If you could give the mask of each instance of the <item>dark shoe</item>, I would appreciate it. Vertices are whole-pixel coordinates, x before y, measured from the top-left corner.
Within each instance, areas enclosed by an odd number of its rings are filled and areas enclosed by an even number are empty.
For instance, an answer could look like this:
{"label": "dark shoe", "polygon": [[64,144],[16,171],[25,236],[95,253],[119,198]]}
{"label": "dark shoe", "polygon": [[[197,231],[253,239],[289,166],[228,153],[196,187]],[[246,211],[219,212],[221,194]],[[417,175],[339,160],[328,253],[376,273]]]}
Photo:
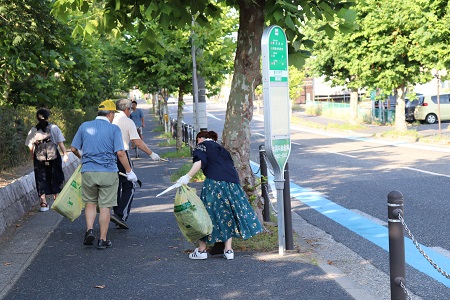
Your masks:
{"label": "dark shoe", "polygon": [[112,242],[109,240],[105,240],[107,241],[100,239],[98,241],[97,249],[101,250],[112,247]]}
{"label": "dark shoe", "polygon": [[125,224],[127,226],[125,226],[118,224],[116,225],[116,229],[124,229],[128,230],[130,228]]}
{"label": "dark shoe", "polygon": [[115,223],[117,225],[122,229],[129,229],[128,225],[120,218],[116,215],[114,214],[113,213],[110,217],[111,222]]}
{"label": "dark shoe", "polygon": [[214,255],[221,254],[223,255],[225,247],[225,246],[224,242],[216,242],[214,245],[208,252],[210,255]]}
{"label": "dark shoe", "polygon": [[93,230],[94,229],[89,229],[85,234],[85,236],[83,244],[86,245],[93,245],[94,239],[95,241],[95,236]]}

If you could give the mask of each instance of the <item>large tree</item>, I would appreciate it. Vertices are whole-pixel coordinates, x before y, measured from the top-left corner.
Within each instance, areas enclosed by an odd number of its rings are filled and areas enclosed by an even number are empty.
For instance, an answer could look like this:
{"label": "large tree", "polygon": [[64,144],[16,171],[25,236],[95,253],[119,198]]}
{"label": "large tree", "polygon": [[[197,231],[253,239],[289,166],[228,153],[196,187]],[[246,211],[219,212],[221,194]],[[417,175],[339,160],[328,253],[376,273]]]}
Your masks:
{"label": "large tree", "polygon": [[[222,17],[217,19],[210,18],[210,28],[201,27],[196,24],[178,28],[165,29],[160,27],[156,20],[149,20],[144,23],[146,28],[150,28],[157,37],[159,49],[147,48],[138,50],[145,35],[137,30],[132,32],[128,31],[123,33],[117,48],[121,54],[119,61],[126,70],[125,77],[129,86],[138,85],[143,91],[158,91],[162,89],[170,94],[178,93],[177,134],[176,145],[177,151],[182,149],[182,128],[184,100],[183,95],[193,93],[192,76],[193,72],[192,45],[195,45],[196,53],[196,71],[205,79],[207,94],[214,95],[218,93],[226,75],[232,74],[232,60],[235,49],[235,43],[232,36],[237,24],[236,14],[224,6]],[[165,101],[159,101],[159,108],[167,112]],[[140,26],[136,25],[136,30]]]}
{"label": "large tree", "polygon": [[[253,113],[254,89],[261,84],[262,79],[260,62],[262,33],[266,25],[279,25],[284,28],[289,42],[290,62],[298,65],[302,63],[305,57],[301,49],[303,35],[300,31],[300,25],[310,19],[315,18],[325,19],[329,21],[323,28],[331,34],[337,28],[342,30],[353,29],[352,16],[348,9],[352,2],[336,0],[292,0],[288,1],[272,0],[219,0],[215,1],[205,0],[194,0],[190,1],[178,0],[168,1],[146,0],[114,0],[105,2],[92,0],[87,1],[55,0],[54,13],[63,18],[68,18],[72,10],[81,10],[90,14],[91,18],[80,18],[78,24],[90,31],[96,25],[98,30],[116,30],[133,27],[137,20],[148,19],[157,20],[161,27],[166,28],[173,26],[180,28],[187,24],[191,24],[193,15],[197,24],[208,27],[208,16],[215,18],[220,17],[220,5],[225,4],[238,10],[240,14],[236,54],[234,64],[234,72],[230,96],[228,103],[225,124],[222,137],[224,145],[232,154],[242,183],[248,194],[257,194],[251,189],[255,184],[249,162],[250,154],[250,123]],[[142,44],[146,47],[153,47],[157,42],[154,38],[153,31],[142,28],[147,34],[147,39]],[[88,8],[95,7],[101,9],[102,13],[91,14]]]}
{"label": "large tree", "polygon": [[[365,88],[369,90],[380,90],[384,97],[394,94],[397,98],[395,125],[398,130],[406,130],[405,115],[405,99],[408,89],[418,83],[425,83],[431,79],[431,68],[442,68],[450,62],[450,51],[448,47],[450,18],[448,14],[449,7],[447,1],[430,1],[422,0],[407,2],[396,0],[370,0],[362,1],[358,0],[354,8],[357,13],[358,30],[350,34],[343,34],[337,33],[332,39],[310,30],[311,38],[315,40],[315,46],[313,64],[318,72],[337,85],[346,85],[351,89]],[[322,25],[318,21],[316,27]]]}
{"label": "large tree", "polygon": [[5,0],[0,3],[0,35],[2,39],[0,43],[0,89],[2,96],[0,100],[0,105],[9,105],[16,106],[21,104],[39,107],[65,107],[80,108],[110,96],[117,86],[117,81],[115,77],[118,73],[116,66],[113,62],[114,58],[110,53],[110,44],[99,38],[93,40],[88,43],[73,38],[71,34],[73,29],[66,24],[61,24],[50,13],[52,0],[21,0],[17,1]]}

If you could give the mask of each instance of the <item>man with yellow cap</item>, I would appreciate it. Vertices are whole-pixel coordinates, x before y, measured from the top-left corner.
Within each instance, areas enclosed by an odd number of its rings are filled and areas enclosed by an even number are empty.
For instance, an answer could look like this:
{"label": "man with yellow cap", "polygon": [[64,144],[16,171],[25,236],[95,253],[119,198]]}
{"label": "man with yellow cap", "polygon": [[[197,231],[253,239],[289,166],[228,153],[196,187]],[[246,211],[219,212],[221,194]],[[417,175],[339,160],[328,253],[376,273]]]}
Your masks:
{"label": "man with yellow cap", "polygon": [[107,235],[110,218],[110,211],[112,207],[117,205],[118,175],[117,160],[118,158],[125,168],[127,179],[132,182],[136,182],[137,178],[132,169],[125,154],[121,131],[117,125],[112,124],[116,110],[116,106],[114,102],[110,100],[104,100],[98,107],[98,111],[96,119],[85,122],[81,125],[75,135],[71,145],[71,150],[82,161],[82,199],[86,203],[85,214],[87,230],[84,236],[84,245],[93,245],[95,236],[93,228],[97,213],[97,205],[100,212],[99,218],[100,230],[100,236],[98,240],[97,249],[105,249],[112,246],[111,241],[107,239]]}

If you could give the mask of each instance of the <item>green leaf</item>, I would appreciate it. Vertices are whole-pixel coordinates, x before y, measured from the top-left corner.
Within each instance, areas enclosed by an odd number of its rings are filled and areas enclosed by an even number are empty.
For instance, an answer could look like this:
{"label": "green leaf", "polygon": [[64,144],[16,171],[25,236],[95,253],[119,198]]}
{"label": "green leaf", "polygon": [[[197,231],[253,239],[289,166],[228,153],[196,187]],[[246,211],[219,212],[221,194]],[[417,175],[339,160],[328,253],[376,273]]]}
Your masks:
{"label": "green leaf", "polygon": [[333,37],[335,33],[335,29],[329,25],[328,23],[322,26],[317,29],[319,31],[325,31],[325,32],[329,38],[333,38]]}
{"label": "green leaf", "polygon": [[278,22],[284,18],[283,12],[280,10],[276,10],[278,11],[274,11],[273,16],[277,22]]}
{"label": "green leaf", "polygon": [[95,31],[95,27],[91,24],[93,23],[88,21],[86,24],[85,29],[86,32],[90,35]]}
{"label": "green leaf", "polygon": [[347,22],[352,23],[350,22],[355,22],[357,17],[357,13],[355,10],[342,8],[337,14],[338,17],[345,20]]}
{"label": "green leaf", "polygon": [[80,8],[81,12],[85,14],[88,13],[90,6],[87,1],[83,1]]}
{"label": "green leaf", "polygon": [[152,1],[153,2],[150,2],[147,8],[144,13],[147,19],[153,19],[153,12],[157,12],[158,10],[157,4]]}
{"label": "green leaf", "polygon": [[288,59],[289,65],[295,66],[296,68],[300,69],[304,67],[306,59],[310,57],[310,53],[305,51],[301,51],[296,53],[290,54],[288,55]]}
{"label": "green leaf", "polygon": [[326,19],[326,20],[331,21],[335,20],[334,19],[334,12],[327,3],[323,2],[320,2],[318,6],[322,9],[322,15],[324,15]]}
{"label": "green leaf", "polygon": [[289,16],[288,15],[285,19],[285,23],[290,29],[295,30],[296,30],[296,28],[293,22],[291,17]]}

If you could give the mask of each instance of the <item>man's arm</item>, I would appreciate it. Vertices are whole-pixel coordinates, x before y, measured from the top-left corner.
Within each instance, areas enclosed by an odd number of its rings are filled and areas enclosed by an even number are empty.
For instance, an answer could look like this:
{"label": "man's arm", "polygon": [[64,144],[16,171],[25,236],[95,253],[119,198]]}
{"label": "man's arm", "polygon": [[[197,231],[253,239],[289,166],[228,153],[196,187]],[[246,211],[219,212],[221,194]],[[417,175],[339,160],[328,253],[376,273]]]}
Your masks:
{"label": "man's arm", "polygon": [[132,169],[129,163],[128,158],[125,152],[126,151],[120,150],[117,153],[117,155],[121,163],[124,167],[126,171],[126,173],[130,173],[132,170]]}
{"label": "man's arm", "polygon": [[149,149],[147,145],[140,139],[132,139],[132,141],[139,149],[143,151],[150,156],[153,152],[151,149]]}
{"label": "man's arm", "polygon": [[153,160],[160,160],[160,158],[158,154],[148,148],[148,146],[140,139],[133,139],[132,142],[140,149],[149,155],[152,159]]}
{"label": "man's arm", "polygon": [[78,149],[77,149],[72,146],[71,147],[71,152],[75,155],[80,159],[82,158],[80,153]]}

